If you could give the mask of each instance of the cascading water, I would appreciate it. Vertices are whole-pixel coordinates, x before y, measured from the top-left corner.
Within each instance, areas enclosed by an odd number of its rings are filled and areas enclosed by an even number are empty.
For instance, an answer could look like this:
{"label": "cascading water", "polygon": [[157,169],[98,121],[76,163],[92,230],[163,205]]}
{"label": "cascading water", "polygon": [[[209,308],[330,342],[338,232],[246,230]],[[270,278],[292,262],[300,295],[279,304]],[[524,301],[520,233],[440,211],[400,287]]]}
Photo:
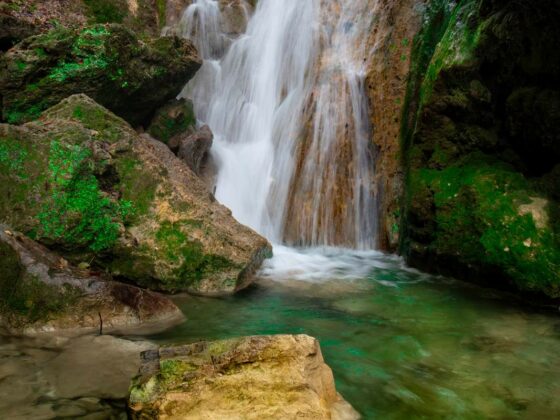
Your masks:
{"label": "cascading water", "polygon": [[373,157],[369,146],[371,137],[364,83],[367,53],[366,46],[376,0],[260,0],[245,33],[235,39],[223,31],[224,19],[219,0],[197,0],[185,10],[179,29],[182,35],[193,40],[205,61],[201,71],[185,88],[183,95],[193,100],[198,120],[209,125],[215,136],[213,155],[219,169],[216,184],[216,198],[230,208],[239,221],[252,227],[275,243],[284,243],[306,246],[341,246],[365,249],[374,249],[376,232],[376,210],[373,190]]}

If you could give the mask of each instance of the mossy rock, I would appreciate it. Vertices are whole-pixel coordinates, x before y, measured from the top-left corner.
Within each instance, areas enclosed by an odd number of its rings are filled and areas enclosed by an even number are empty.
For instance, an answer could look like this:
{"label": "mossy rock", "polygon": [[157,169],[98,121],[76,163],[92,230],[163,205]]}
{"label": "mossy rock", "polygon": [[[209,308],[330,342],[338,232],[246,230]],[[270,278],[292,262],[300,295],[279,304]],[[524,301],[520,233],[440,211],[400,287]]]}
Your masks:
{"label": "mossy rock", "polygon": [[162,143],[139,136],[127,123],[84,95],[76,95],[47,110],[38,121],[19,126],[0,125],[0,193],[5,199],[0,202],[2,220],[47,245],[60,250],[71,260],[89,261],[119,277],[131,280],[142,286],[167,291],[188,291],[205,294],[232,293],[250,284],[254,272],[270,253],[270,246],[265,239],[235,221],[228,210],[216,202],[200,179]]}
{"label": "mossy rock", "polygon": [[[0,318],[0,326],[12,334],[26,334],[31,335],[44,332],[63,332],[67,334],[80,334],[93,331],[123,331],[148,324],[154,329],[161,329],[169,323],[184,319],[181,311],[166,297],[133,286],[112,281],[107,275],[91,272],[87,263],[81,263],[80,267],[72,266],[69,262],[32,240],[4,225],[0,224]],[[154,323],[161,323],[161,327],[157,327]]]}
{"label": "mossy rock", "polygon": [[153,137],[163,142],[172,148],[176,152],[178,148],[179,144],[170,144],[170,140],[179,134],[194,130],[196,126],[196,118],[192,101],[184,99],[174,99],[156,111],[156,113],[150,124],[148,131]]}
{"label": "mossy rock", "polygon": [[558,238],[559,197],[554,169],[560,162],[557,145],[559,109],[560,54],[552,41],[560,36],[557,23],[560,13],[557,0],[546,0],[537,4],[528,0],[513,2],[489,0],[466,0],[455,3],[433,0],[428,3],[423,26],[415,42],[402,135],[406,176],[406,192],[403,202],[402,250],[412,265],[496,287],[511,288],[555,298],[560,297],[560,242]]}
{"label": "mossy rock", "polygon": [[342,418],[352,420],[361,417],[336,391],[332,370],[325,364],[317,339],[304,335],[278,335],[245,337],[209,342],[201,342],[182,346],[164,347],[143,352],[139,376],[133,380],[128,401],[131,419],[159,418],[163,416],[178,418],[205,418],[211,411],[212,417],[224,419],[255,419],[260,418],[291,419],[300,417],[318,419]]}
{"label": "mossy rock", "polygon": [[120,24],[96,25],[80,29],[57,28],[43,34],[28,38],[7,52],[0,61],[0,90],[2,94],[2,118],[9,123],[18,124],[37,118],[41,112],[72,94],[85,93],[134,125],[147,124],[154,111],[173,98],[200,67],[201,62],[193,45],[188,41],[170,37],[160,38],[146,42],[140,40],[136,34]]}

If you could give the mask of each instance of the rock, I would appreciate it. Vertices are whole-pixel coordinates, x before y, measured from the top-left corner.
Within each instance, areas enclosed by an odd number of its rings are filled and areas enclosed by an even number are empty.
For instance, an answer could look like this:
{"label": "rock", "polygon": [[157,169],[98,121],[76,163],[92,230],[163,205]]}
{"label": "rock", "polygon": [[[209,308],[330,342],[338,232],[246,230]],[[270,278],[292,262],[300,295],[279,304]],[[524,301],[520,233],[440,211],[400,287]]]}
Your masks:
{"label": "rock", "polygon": [[41,0],[27,0],[18,2],[10,6],[2,7],[4,3],[0,2],[0,11],[19,20],[25,24],[32,26],[41,32],[61,26],[72,28],[79,28],[91,23],[118,23],[138,32],[152,36],[158,36],[165,19],[165,0]]}
{"label": "rock", "polygon": [[163,348],[143,353],[143,361],[139,375],[133,382],[129,398],[129,407],[133,419],[148,418],[230,419],[234,418],[253,419],[271,418],[286,419],[298,418],[333,419],[355,419],[360,417],[353,409],[336,391],[332,372],[324,362],[318,341],[306,335],[278,335],[249,337],[212,342],[202,342],[184,346]]}
{"label": "rock", "polygon": [[0,291],[0,323],[4,328],[13,333],[35,334],[45,332],[83,333],[89,331],[104,332],[129,330],[150,325],[157,328],[184,319],[181,311],[168,299],[155,293],[140,289],[134,286],[112,281],[101,274],[75,268],[59,256],[49,251],[43,246],[12,230],[5,225],[0,225],[0,265],[2,273]]}
{"label": "rock", "polygon": [[560,54],[553,41],[560,36],[557,22],[560,17],[557,1],[547,0],[537,3],[526,0],[515,2],[483,0],[449,4],[429,2],[413,54],[408,101],[403,134],[406,192],[404,203],[405,237],[400,241],[409,264],[425,270],[448,275],[494,287],[522,291],[524,297],[560,299],[560,244],[558,240],[560,199],[557,191],[557,167],[560,163],[558,122],[560,118],[560,95],[557,88],[560,81]]}
{"label": "rock", "polygon": [[[154,138],[163,142],[169,146],[174,153],[177,153],[179,148],[179,139],[175,136],[186,133],[191,133],[195,130],[196,120],[194,113],[193,105],[190,100],[182,99],[173,99],[157,111],[147,131]],[[171,142],[172,138],[175,141]]]}
{"label": "rock", "polygon": [[73,94],[85,93],[134,125],[143,125],[158,108],[174,97],[201,66],[201,62],[193,45],[188,41],[170,37],[159,38],[145,42],[140,40],[134,33],[120,24],[90,26],[82,29],[57,28],[47,33],[28,38],[7,52],[0,61],[0,90],[2,97],[2,118],[9,123],[22,123],[38,117],[42,111]]}
{"label": "rock", "polygon": [[[153,343],[142,341],[130,341],[107,335],[101,336],[93,336],[89,335],[74,339],[62,348],[57,356],[43,365],[43,377],[47,378],[57,397],[72,399],[87,396],[104,399],[121,399],[126,398],[131,378],[136,374],[140,366],[140,360],[138,356],[141,352],[152,351],[157,348]],[[89,380],[83,380],[84,376]],[[75,374],[80,371],[80,375]]]}
{"label": "rock", "polygon": [[0,51],[5,51],[9,49],[14,45],[24,39],[37,33],[37,29],[32,25],[23,20],[17,18],[3,13],[0,10]]}
{"label": "rock", "polygon": [[[219,29],[221,33],[231,37],[237,37],[245,32],[249,19],[256,5],[256,0],[245,1],[247,0],[219,0],[218,4],[220,12],[220,27]],[[180,23],[184,12],[190,5],[194,3],[193,0],[166,0],[166,28],[165,32],[170,33],[180,33]]]}
{"label": "rock", "polygon": [[172,292],[183,291],[205,294],[232,293],[249,285],[264,258],[271,254],[271,248],[266,240],[235,220],[228,209],[217,203],[199,178],[161,142],[140,136],[125,122],[84,95],[75,95],[43,113],[40,120],[20,126],[0,125],[0,196],[0,220],[48,245],[61,251],[65,257],[77,264],[86,261],[121,278],[127,278],[141,286]]}
{"label": "rock", "polygon": [[184,161],[195,174],[200,175],[204,161],[207,157],[213,142],[213,134],[208,126],[206,125],[199,129],[196,133],[185,136],[181,136],[179,143],[178,157]]}

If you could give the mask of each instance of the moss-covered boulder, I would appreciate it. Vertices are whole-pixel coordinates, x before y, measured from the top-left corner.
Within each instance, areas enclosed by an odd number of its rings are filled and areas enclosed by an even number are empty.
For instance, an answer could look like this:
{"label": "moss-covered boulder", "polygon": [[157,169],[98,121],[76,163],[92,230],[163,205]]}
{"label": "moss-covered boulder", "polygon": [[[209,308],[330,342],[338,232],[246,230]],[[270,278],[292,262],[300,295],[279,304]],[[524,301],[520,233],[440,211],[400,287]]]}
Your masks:
{"label": "moss-covered boulder", "polygon": [[332,372],[323,359],[318,341],[306,335],[280,335],[247,337],[211,342],[203,342],[182,346],[160,348],[142,353],[142,363],[139,376],[133,381],[129,399],[129,407],[133,419],[161,418],[218,419],[292,419],[299,418],[322,419],[356,419],[360,416],[336,391]]}
{"label": "moss-covered boulder", "polygon": [[407,176],[407,189],[404,206],[405,221],[402,248],[410,263],[425,269],[480,282],[496,287],[511,288],[555,298],[560,297],[560,206],[556,167],[560,163],[558,122],[560,117],[560,53],[554,42],[559,36],[560,3],[555,0],[533,1],[467,0],[456,3],[434,0],[428,3],[423,28],[415,41],[412,74],[410,80],[403,135]]}
{"label": "moss-covered boulder", "polygon": [[161,108],[157,110],[148,128],[148,133],[156,139],[166,143],[176,154],[180,145],[176,136],[185,133],[192,133],[196,128],[196,118],[192,101],[184,99],[173,99]]}
{"label": "moss-covered boulder", "polygon": [[134,33],[120,24],[92,26],[80,29],[57,28],[43,34],[28,38],[11,49],[0,58],[0,94],[2,102],[2,118],[9,123],[18,124],[37,118],[42,111],[73,94],[83,93],[88,95],[134,125],[147,124],[153,113],[176,95],[184,85],[196,72],[201,64],[194,46],[188,41],[172,37],[159,38],[145,42],[140,40]]}
{"label": "moss-covered boulder", "polygon": [[161,328],[172,322],[183,320],[183,316],[180,310],[168,299],[155,293],[140,289],[137,287],[112,281],[107,277],[90,270],[88,264],[82,264],[81,268],[74,267],[64,259],[28,238],[12,230],[8,226],[0,224],[0,318],[0,327],[12,333],[36,334],[45,332],[72,333],[81,334],[92,330],[98,332],[124,331],[139,328]]}
{"label": "moss-covered boulder", "polygon": [[84,95],[75,95],[45,112],[39,120],[22,126],[0,124],[0,218],[20,231],[61,252],[71,260],[89,261],[119,277],[129,279],[142,286],[168,291],[187,291],[206,294],[232,293],[251,283],[253,273],[270,253],[270,246],[265,239],[235,221],[229,210],[217,203],[199,178],[161,142],[139,136],[128,124]]}

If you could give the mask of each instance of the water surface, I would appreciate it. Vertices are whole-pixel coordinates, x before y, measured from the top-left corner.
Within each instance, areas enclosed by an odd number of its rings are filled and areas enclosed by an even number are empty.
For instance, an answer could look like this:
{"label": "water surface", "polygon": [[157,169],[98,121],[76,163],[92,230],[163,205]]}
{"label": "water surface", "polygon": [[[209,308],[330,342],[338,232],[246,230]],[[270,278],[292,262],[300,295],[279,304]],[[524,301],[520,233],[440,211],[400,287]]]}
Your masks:
{"label": "water surface", "polygon": [[235,297],[216,299],[181,296],[176,300],[188,318],[187,322],[167,332],[150,338],[161,343],[178,343],[255,334],[303,333],[318,337],[327,363],[333,368],[339,392],[367,418],[560,418],[560,318],[551,313],[541,313],[518,306],[503,294],[458,282],[429,276],[405,267],[400,259],[373,252],[352,252],[333,249],[297,251],[276,247],[276,257],[268,263],[257,286]]}

